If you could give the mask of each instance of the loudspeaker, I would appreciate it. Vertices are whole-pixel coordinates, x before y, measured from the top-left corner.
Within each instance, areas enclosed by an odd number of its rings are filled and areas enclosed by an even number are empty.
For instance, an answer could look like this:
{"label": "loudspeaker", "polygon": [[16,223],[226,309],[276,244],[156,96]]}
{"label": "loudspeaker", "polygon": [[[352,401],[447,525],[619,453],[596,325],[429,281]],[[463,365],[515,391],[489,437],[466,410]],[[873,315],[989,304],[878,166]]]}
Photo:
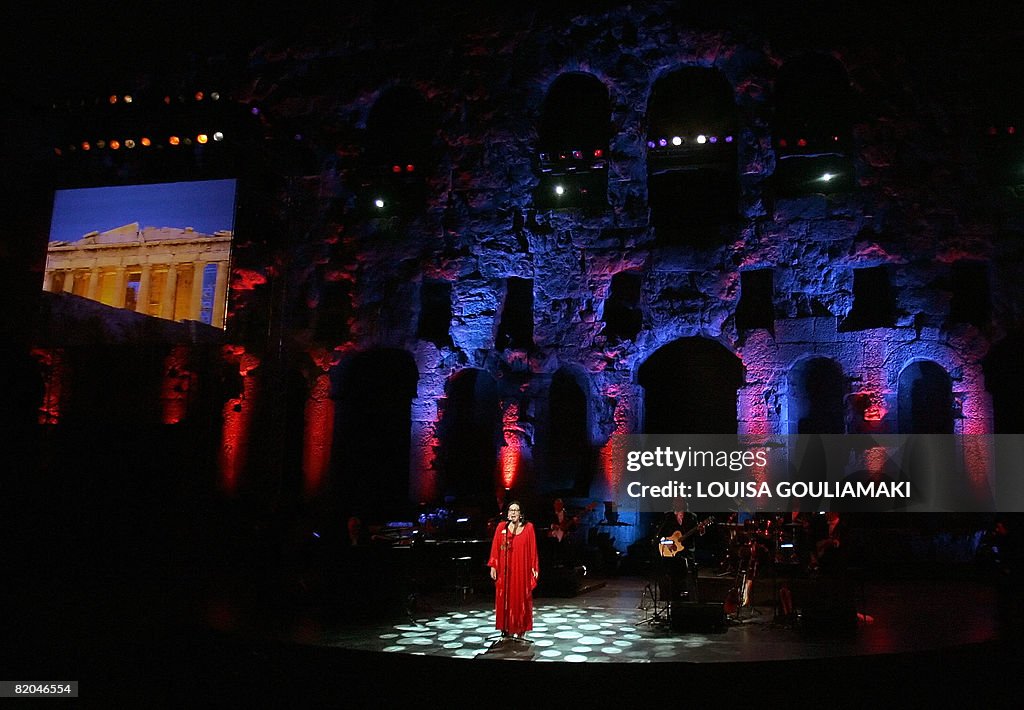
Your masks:
{"label": "loudspeaker", "polygon": [[680,632],[692,632],[703,633],[724,631],[726,626],[726,617],[723,603],[704,603],[673,601],[671,605],[671,626],[673,630]]}

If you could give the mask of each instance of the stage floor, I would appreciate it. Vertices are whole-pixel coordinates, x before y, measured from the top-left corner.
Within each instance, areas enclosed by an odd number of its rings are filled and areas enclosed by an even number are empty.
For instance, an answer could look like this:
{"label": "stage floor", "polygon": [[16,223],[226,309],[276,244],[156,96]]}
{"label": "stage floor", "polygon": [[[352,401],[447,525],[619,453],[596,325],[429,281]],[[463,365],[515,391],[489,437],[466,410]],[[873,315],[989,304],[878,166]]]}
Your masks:
{"label": "stage floor", "polygon": [[[856,608],[856,621],[850,630],[834,628],[827,622],[811,624],[809,617],[787,624],[773,615],[772,590],[763,584],[751,595],[757,605],[744,608],[719,631],[690,631],[656,618],[641,608],[646,579],[614,576],[573,598],[536,598],[533,631],[527,634],[528,643],[499,643],[494,624],[493,599],[483,593],[460,599],[448,592],[415,598],[404,613],[383,621],[328,621],[329,614],[305,613],[246,620],[237,614],[211,616],[211,625],[219,632],[299,644],[387,654],[414,654],[458,659],[487,658],[576,663],[648,663],[671,662],[710,663],[781,661],[934,651],[998,640],[999,636],[995,592],[988,586],[963,580],[866,582],[850,592]],[[705,602],[722,587],[723,580],[703,579],[700,587]],[[814,594],[814,587],[794,591],[796,599]]]}
{"label": "stage floor", "polygon": [[[334,604],[287,603],[279,594],[247,594],[244,586],[231,592],[210,587],[192,605],[158,583],[145,589],[94,576],[73,586],[45,584],[21,599],[7,620],[15,628],[2,636],[0,663],[12,678],[80,679],[83,696],[101,707],[180,707],[195,704],[301,707],[389,707],[406,706],[472,707],[495,702],[495,693],[516,693],[516,704],[547,706],[538,700],[553,692],[581,704],[626,698],[630,707],[702,697],[711,701],[826,700],[838,707],[861,706],[873,697],[884,708],[901,699],[908,707],[978,706],[1015,707],[1019,704],[1020,626],[1001,623],[999,599],[993,586],[971,579],[867,581],[855,596],[860,619],[849,634],[774,624],[771,601],[774,588],[763,581],[755,590],[756,611],[744,609],[740,620],[717,633],[676,630],[666,623],[647,623],[640,605],[645,578],[614,576],[571,598],[540,597],[535,600],[535,627],[526,644],[498,644],[489,588],[462,600],[445,591],[417,595],[411,608],[369,618]],[[702,595],[717,594],[730,580],[703,579]],[[813,599],[814,587],[794,587],[794,598]]]}

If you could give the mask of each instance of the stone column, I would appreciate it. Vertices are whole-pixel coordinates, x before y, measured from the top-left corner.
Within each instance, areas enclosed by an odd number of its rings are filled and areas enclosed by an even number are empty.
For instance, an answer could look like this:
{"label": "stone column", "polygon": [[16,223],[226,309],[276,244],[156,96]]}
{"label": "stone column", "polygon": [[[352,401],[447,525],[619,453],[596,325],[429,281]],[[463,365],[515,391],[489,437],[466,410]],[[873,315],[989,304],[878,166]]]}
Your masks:
{"label": "stone column", "polygon": [[201,312],[203,285],[203,274],[205,263],[199,259],[192,263],[193,271],[193,278],[192,289],[188,319],[196,321],[200,321]]}
{"label": "stone column", "polygon": [[115,291],[112,305],[119,308],[124,308],[126,301],[127,267],[123,266],[116,267],[115,273]]}
{"label": "stone column", "polygon": [[151,274],[152,268],[150,264],[142,264],[141,269],[139,291],[137,299],[137,311],[144,314],[149,315],[148,309],[149,305],[151,285]]}
{"label": "stone column", "polygon": [[43,286],[43,291],[53,292],[53,280],[56,272],[51,270],[45,271]]}
{"label": "stone column", "polygon": [[215,295],[213,306],[212,325],[220,328],[224,327],[227,292],[228,271],[226,262],[220,261],[216,263],[217,269]]}
{"label": "stone column", "polygon": [[100,277],[100,272],[99,268],[94,266],[90,269],[88,285],[86,297],[92,300],[98,300],[98,296]]}
{"label": "stone column", "polygon": [[176,288],[176,281],[177,274],[176,269],[176,265],[172,263],[168,265],[168,269],[160,304],[160,311],[159,316],[163,318],[173,320],[174,318],[174,300]]}

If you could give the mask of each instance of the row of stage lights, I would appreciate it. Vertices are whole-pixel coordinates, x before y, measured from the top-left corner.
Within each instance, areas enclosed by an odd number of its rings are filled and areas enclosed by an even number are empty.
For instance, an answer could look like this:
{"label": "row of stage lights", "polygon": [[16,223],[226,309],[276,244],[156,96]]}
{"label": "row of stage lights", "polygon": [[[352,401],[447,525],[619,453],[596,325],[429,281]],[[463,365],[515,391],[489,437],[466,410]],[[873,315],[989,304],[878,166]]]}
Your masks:
{"label": "row of stage lights", "polygon": [[[182,105],[192,103],[219,102],[223,96],[217,91],[204,92],[206,91],[198,90],[189,96],[180,95],[174,96],[166,94],[157,102],[169,106],[176,104]],[[92,100],[92,105],[97,106],[103,105],[133,107],[146,102],[133,94],[127,94],[113,94]],[[91,103],[83,99],[78,101],[68,101],[52,104],[54,109],[65,108],[69,109],[86,108]]]}
{"label": "row of stage lights", "polygon": [[[819,141],[815,139],[808,139],[804,137],[799,137],[793,142],[793,146],[800,148],[814,147],[821,144],[828,145],[834,145],[840,142],[839,136],[834,135],[828,140]],[[790,148],[790,139],[782,137],[775,140],[777,146],[781,148]]]}
{"label": "row of stage lights", "polygon": [[575,172],[581,169],[599,170],[605,168],[604,155],[604,149],[597,148],[592,150],[573,150],[555,153],[540,152],[538,156],[541,164],[541,173],[551,173],[556,170],[568,172]]}
{"label": "row of stage lights", "polygon": [[661,137],[647,141],[647,147],[653,150],[661,148],[678,147],[688,143],[701,145],[710,144],[715,144],[722,142],[731,144],[734,140],[733,135],[727,135],[723,137],[712,135],[699,134],[689,142],[685,137],[677,135],[670,137]]}
{"label": "row of stage lights", "polygon": [[[84,139],[54,148],[55,154],[59,156],[88,153],[96,151],[113,151],[155,148],[203,145],[224,142],[225,134],[221,131],[190,134],[170,134],[158,139],[148,135],[120,138],[101,138],[93,140]],[[218,91],[197,90],[192,93],[175,95],[167,94],[158,99],[154,97],[141,97],[131,93],[106,95],[92,100],[68,101],[61,104],[53,103],[54,110],[65,108],[71,110],[105,106],[123,108],[162,104],[166,106],[207,104],[221,102],[222,94]],[[258,115],[258,109],[253,108],[254,115]]]}
{"label": "row of stage lights", "polygon": [[[105,150],[118,151],[122,149],[131,150],[138,148],[162,148],[165,144],[161,142],[156,143],[146,135],[137,139],[133,138],[87,141],[71,144],[65,147],[54,147],[54,153],[59,156],[76,153],[88,153],[94,150],[100,151]],[[217,131],[211,134],[201,133],[191,136],[182,136],[174,134],[167,137],[166,145],[173,147],[199,145],[205,145],[209,143],[222,143],[225,139],[223,132]]]}

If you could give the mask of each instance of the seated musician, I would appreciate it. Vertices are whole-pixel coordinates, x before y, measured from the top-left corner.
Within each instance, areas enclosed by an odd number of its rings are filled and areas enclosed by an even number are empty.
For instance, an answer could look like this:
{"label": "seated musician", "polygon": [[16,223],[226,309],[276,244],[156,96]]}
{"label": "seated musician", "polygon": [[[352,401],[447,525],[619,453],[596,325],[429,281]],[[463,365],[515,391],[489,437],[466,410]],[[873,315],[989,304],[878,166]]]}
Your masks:
{"label": "seated musician", "polygon": [[578,519],[566,512],[563,500],[558,498],[553,501],[553,511],[549,529],[548,535],[560,543],[567,541],[571,533],[575,531],[578,525]]}
{"label": "seated musician", "polygon": [[823,571],[835,571],[839,568],[843,555],[842,545],[845,526],[838,512],[830,511],[824,515],[825,525],[817,527],[814,548],[811,552],[810,568],[812,572]]}
{"label": "seated musician", "polygon": [[660,587],[662,598],[670,600],[681,599],[685,592],[691,601],[696,600],[696,568],[693,543],[694,537],[693,532],[699,525],[697,516],[688,510],[688,503],[683,499],[675,499],[673,510],[667,513],[658,531],[659,557],[662,562],[662,577]]}
{"label": "seated musician", "polygon": [[574,533],[579,525],[579,518],[566,511],[563,500],[559,498],[554,500],[547,531],[547,538],[543,547],[547,561],[555,565],[564,565],[573,563],[575,556]]}

